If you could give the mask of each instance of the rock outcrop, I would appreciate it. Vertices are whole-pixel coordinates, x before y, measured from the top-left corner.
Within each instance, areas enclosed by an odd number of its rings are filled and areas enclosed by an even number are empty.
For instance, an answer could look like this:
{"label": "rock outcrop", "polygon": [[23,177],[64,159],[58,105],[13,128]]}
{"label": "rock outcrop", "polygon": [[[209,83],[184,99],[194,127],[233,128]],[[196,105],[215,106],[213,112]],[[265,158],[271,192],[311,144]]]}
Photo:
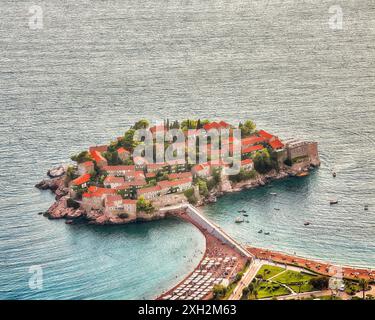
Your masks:
{"label": "rock outcrop", "polygon": [[59,166],[54,168],[53,168],[47,171],[47,175],[51,178],[55,178],[63,176],[66,172],[66,167],[62,165]]}

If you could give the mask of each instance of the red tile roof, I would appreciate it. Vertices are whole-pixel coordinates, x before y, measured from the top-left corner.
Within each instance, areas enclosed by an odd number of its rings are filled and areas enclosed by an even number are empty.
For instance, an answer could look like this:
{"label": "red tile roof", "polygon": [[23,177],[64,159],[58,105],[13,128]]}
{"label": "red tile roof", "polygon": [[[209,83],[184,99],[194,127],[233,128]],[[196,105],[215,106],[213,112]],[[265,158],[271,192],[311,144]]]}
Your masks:
{"label": "red tile roof", "polygon": [[138,157],[133,158],[134,163],[137,165],[147,164],[149,162],[143,157],[138,156]]}
{"label": "red tile roof", "polygon": [[136,205],[137,201],[138,200],[125,199],[121,202],[123,202],[123,204],[134,205]]}
{"label": "red tile roof", "polygon": [[241,165],[248,165],[253,163],[253,160],[251,159],[246,159],[241,161]]}
{"label": "red tile roof", "polygon": [[148,178],[152,178],[156,177],[156,173],[154,172],[150,172],[145,174],[147,175],[144,177]]}
{"label": "red tile roof", "polygon": [[123,177],[117,177],[111,176],[107,176],[104,180],[104,184],[117,183],[123,183],[125,182]]}
{"label": "red tile roof", "polygon": [[121,196],[116,194],[117,195],[107,195],[105,199],[105,205],[106,207],[110,206],[114,206],[116,202],[122,202],[122,198]]}
{"label": "red tile roof", "polygon": [[90,154],[94,161],[98,163],[102,161],[106,161],[106,159],[101,155],[99,151],[98,151],[92,150],[94,151],[90,151]]}
{"label": "red tile roof", "polygon": [[129,171],[126,173],[126,177],[134,177],[136,179],[143,179],[144,181],[145,176],[143,171]]}
{"label": "red tile roof", "polygon": [[194,170],[197,171],[201,171],[210,166],[209,165],[208,163],[207,163],[203,163],[205,164],[198,164],[193,167]]}
{"label": "red tile roof", "polygon": [[273,135],[263,130],[260,130],[258,133],[260,136],[268,140],[270,140],[273,136]]}
{"label": "red tile roof", "polygon": [[264,148],[262,145],[254,145],[256,146],[252,146],[245,148],[243,148],[241,152],[243,153],[241,154],[248,153],[256,151],[261,150]]}
{"label": "red tile roof", "polygon": [[184,178],[171,181],[165,180],[167,181],[162,181],[158,182],[158,186],[159,186],[163,189],[170,188],[176,186],[177,186],[188,183],[192,181],[192,180],[191,176],[190,178]]}
{"label": "red tile roof", "polygon": [[147,193],[151,192],[160,191],[161,189],[159,185],[158,185],[156,186],[155,186],[144,188],[138,190],[137,193],[141,195]]}
{"label": "red tile roof", "polygon": [[106,145],[102,145],[100,146],[94,146],[89,148],[89,152],[91,153],[92,151],[96,151],[101,152],[99,153],[106,152],[108,150],[108,146]]}
{"label": "red tile roof", "polygon": [[241,141],[242,145],[253,145],[257,143],[265,142],[265,139],[263,137],[253,136],[249,136],[251,137],[243,138]]}
{"label": "red tile roof", "polygon": [[168,130],[166,129],[168,128],[164,127],[164,125],[160,124],[162,125],[156,125],[150,128],[151,133],[153,133],[153,135],[156,131],[159,132],[164,132]]}
{"label": "red tile roof", "polygon": [[114,189],[98,187],[94,186],[90,186],[88,189],[88,193],[83,194],[87,197],[100,197],[107,194],[116,194],[116,190]]}
{"label": "red tile roof", "polygon": [[125,190],[133,186],[139,187],[142,186],[147,185],[147,182],[143,179],[134,179],[136,180],[126,182],[122,184],[115,188],[117,190]]}
{"label": "red tile roof", "polygon": [[171,165],[169,166],[178,165],[182,165],[186,163],[186,160],[184,159],[177,159],[175,160],[170,160],[166,162],[166,165]]}
{"label": "red tile roof", "polygon": [[162,168],[168,164],[165,163],[149,163],[151,164],[147,164],[147,168],[152,169],[158,169]]}
{"label": "red tile roof", "polygon": [[76,186],[81,185],[88,182],[90,180],[91,176],[90,174],[85,174],[77,178],[72,181],[72,184]]}
{"label": "red tile roof", "polygon": [[94,165],[93,161],[87,161],[80,164],[84,166],[86,167],[90,167]]}
{"label": "red tile roof", "polygon": [[212,129],[216,129],[218,130],[224,128],[228,128],[230,125],[227,123],[223,121],[218,122],[220,123],[214,121],[214,122],[209,123],[204,125],[203,128],[207,131],[211,130]]}
{"label": "red tile roof", "polygon": [[219,124],[222,128],[228,128],[231,126],[229,124],[224,121],[220,121]]}
{"label": "red tile roof", "polygon": [[103,167],[103,170],[108,171],[135,171],[135,165],[118,165],[114,166],[108,165]]}
{"label": "red tile roof", "polygon": [[129,153],[131,152],[126,149],[122,147],[121,147],[117,149],[117,152],[120,153]]}
{"label": "red tile roof", "polygon": [[168,178],[171,180],[185,178],[192,178],[192,176],[191,172],[183,172],[181,173],[172,173],[168,175]]}
{"label": "red tile roof", "polygon": [[272,149],[280,149],[284,147],[284,144],[278,139],[276,139],[270,142],[269,143]]}

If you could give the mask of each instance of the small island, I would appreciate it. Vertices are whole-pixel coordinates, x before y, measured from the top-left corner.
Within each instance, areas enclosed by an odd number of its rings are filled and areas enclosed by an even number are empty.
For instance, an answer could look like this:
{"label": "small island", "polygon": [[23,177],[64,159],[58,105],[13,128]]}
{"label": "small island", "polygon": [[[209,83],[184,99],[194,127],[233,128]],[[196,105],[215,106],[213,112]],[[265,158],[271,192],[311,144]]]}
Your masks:
{"label": "small island", "polygon": [[[44,180],[37,184],[36,188],[52,190],[56,196],[56,201],[44,214],[51,219],[65,218],[69,224],[79,219],[95,224],[123,224],[131,222],[152,220],[166,217],[163,208],[184,203],[200,206],[216,201],[216,198],[225,194],[264,185],[270,181],[293,176],[306,176],[310,170],[320,165],[317,142],[303,141],[294,138],[282,139],[264,130],[258,130],[252,120],[244,121],[235,126],[224,121],[194,120],[189,119],[179,122],[166,120],[161,124],[151,126],[147,120],[141,120],[137,122],[121,136],[105,145],[93,146],[71,157],[74,164],[53,169],[47,173],[52,178]],[[145,144],[145,140],[138,141],[135,137],[137,130],[149,131],[152,150],[161,149],[165,152],[171,145],[184,150],[184,157],[168,161],[158,161],[156,154],[150,159],[134,154],[136,147]],[[236,147],[239,151],[239,167],[235,174],[226,174],[224,170],[231,165],[220,157],[224,149],[233,157]],[[180,132],[186,139],[182,142],[167,138],[168,132]],[[203,136],[208,141],[203,150],[199,141]],[[191,163],[188,153],[193,148],[195,160]],[[214,143],[211,132],[217,133],[219,143]],[[233,136],[235,131],[240,133],[240,140]],[[204,158],[205,162],[199,162],[198,159]]]}
{"label": "small island", "polygon": [[341,266],[266,249],[245,246],[228,235],[224,230],[201,214],[197,207],[216,201],[217,197],[230,193],[266,185],[270,181],[292,177],[303,179],[312,170],[320,165],[317,142],[303,141],[293,138],[283,139],[264,130],[257,130],[255,125],[250,119],[235,126],[224,121],[194,120],[187,119],[181,122],[167,120],[160,124],[152,126],[145,120],[138,121],[121,136],[105,145],[93,146],[71,157],[73,164],[48,170],[49,178],[35,185],[42,190],[51,189],[55,194],[56,202],[43,214],[51,219],[66,219],[66,223],[82,222],[101,225],[124,224],[139,221],[149,221],[170,216],[178,217],[198,228],[206,238],[205,251],[199,264],[184,279],[156,297],[161,300],[251,299],[292,299],[301,298],[338,299],[365,298],[366,293],[373,289],[369,284],[375,280],[375,273],[370,269]]}

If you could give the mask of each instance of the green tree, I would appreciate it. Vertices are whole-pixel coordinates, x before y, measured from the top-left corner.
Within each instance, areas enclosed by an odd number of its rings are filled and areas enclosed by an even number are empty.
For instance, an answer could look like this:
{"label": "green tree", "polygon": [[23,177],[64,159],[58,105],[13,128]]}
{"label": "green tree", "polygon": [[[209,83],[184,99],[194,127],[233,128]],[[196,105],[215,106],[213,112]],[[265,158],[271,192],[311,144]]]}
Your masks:
{"label": "green tree", "polygon": [[154,208],[149,200],[146,200],[142,195],[137,201],[137,205],[136,203],[137,208],[137,212],[142,212],[151,213],[154,209]]}
{"label": "green tree", "polygon": [[71,160],[74,161],[78,162],[76,163],[81,163],[92,160],[92,159],[88,151],[82,151],[82,152],[76,155],[71,156]]}
{"label": "green tree", "polygon": [[221,169],[219,166],[218,168],[214,168],[212,173],[212,177],[214,181],[216,187],[221,181]]}
{"label": "green tree", "polygon": [[242,181],[254,179],[256,176],[256,172],[254,171],[255,170],[247,171],[242,168],[241,168],[239,173],[235,175],[231,175],[229,176],[229,180],[233,182],[240,182]]}
{"label": "green tree", "polygon": [[256,300],[257,298],[258,300],[258,291],[256,288],[253,292],[253,294]]}
{"label": "green tree", "polygon": [[198,182],[199,192],[201,195],[205,197],[208,196],[209,193],[206,181],[200,179]]}
{"label": "green tree", "polygon": [[252,296],[255,290],[254,284],[252,283],[251,282],[248,286],[249,293],[250,297]]}
{"label": "green tree", "polygon": [[104,153],[103,154],[103,155],[106,159],[107,160],[109,165],[117,165],[122,164],[122,161],[119,159],[117,151],[112,152],[108,151]]}
{"label": "green tree", "polygon": [[365,293],[368,287],[368,281],[364,279],[360,279],[359,282],[359,287],[361,288],[363,296],[363,300],[365,300]]}
{"label": "green tree", "polygon": [[120,145],[126,149],[131,151],[132,150],[134,149],[137,144],[134,140],[135,129],[130,129],[126,131],[124,136],[120,141]]}
{"label": "green tree", "polygon": [[254,163],[255,170],[260,173],[266,173],[273,169],[271,158],[268,150],[267,149],[263,149],[258,151],[257,151],[253,159]]}
{"label": "green tree", "polygon": [[217,284],[215,285],[214,285],[213,289],[213,293],[214,299],[219,299],[225,296],[227,289],[223,285]]}
{"label": "green tree", "polygon": [[68,166],[66,173],[66,175],[69,180],[69,181],[74,179],[77,175],[75,173],[75,168],[72,166]]}
{"label": "green tree", "polygon": [[141,129],[145,129],[149,127],[149,123],[146,119],[142,119],[138,121],[133,125],[133,129],[137,130]]}
{"label": "green tree", "polygon": [[176,120],[171,124],[170,128],[173,129],[179,129],[180,127],[180,125],[178,121]]}
{"label": "green tree", "polygon": [[250,120],[248,120],[243,123],[244,124],[240,123],[239,125],[239,129],[240,127],[242,137],[244,137],[249,136],[255,132],[256,126],[254,122]]}
{"label": "green tree", "polygon": [[329,280],[327,277],[321,276],[317,276],[319,277],[315,277],[309,280],[309,284],[313,286],[314,289],[320,290],[324,290],[328,288],[329,284]]}
{"label": "green tree", "polygon": [[185,198],[186,197],[188,201],[188,202],[192,204],[196,204],[197,202],[197,200],[195,196],[194,188],[191,188],[184,191]]}
{"label": "green tree", "polygon": [[248,299],[247,298],[249,294],[249,289],[250,288],[247,287],[243,288],[242,293],[242,295],[244,299]]}
{"label": "green tree", "polygon": [[181,122],[181,129],[185,131],[186,130],[191,129],[195,129],[197,128],[197,124],[198,122],[199,121],[195,120],[186,119]]}

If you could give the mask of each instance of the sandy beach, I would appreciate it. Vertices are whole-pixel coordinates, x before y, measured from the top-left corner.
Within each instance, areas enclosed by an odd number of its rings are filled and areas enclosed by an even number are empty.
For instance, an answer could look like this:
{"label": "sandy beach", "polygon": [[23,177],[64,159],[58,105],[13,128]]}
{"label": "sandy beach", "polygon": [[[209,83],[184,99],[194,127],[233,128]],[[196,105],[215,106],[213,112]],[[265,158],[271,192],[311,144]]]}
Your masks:
{"label": "sandy beach", "polygon": [[[247,259],[239,254],[236,250],[226,244],[221,242],[215,237],[208,233],[207,230],[197,224],[188,216],[183,211],[173,215],[195,225],[203,234],[206,240],[206,249],[203,257],[193,272],[189,273],[184,279],[172,288],[159,296],[157,300],[171,299],[176,291],[187,290],[186,287],[194,275],[203,274],[210,274],[210,279],[216,279],[207,287],[211,288],[215,284],[219,284],[225,279],[230,279],[243,269]],[[212,291],[211,289],[199,300],[205,300],[212,299]],[[198,291],[200,286],[198,281],[198,284],[192,286],[190,292]],[[216,261],[211,268],[206,268],[210,261]],[[183,296],[176,299],[184,299],[189,297]],[[195,284],[194,280],[191,281]]]}

